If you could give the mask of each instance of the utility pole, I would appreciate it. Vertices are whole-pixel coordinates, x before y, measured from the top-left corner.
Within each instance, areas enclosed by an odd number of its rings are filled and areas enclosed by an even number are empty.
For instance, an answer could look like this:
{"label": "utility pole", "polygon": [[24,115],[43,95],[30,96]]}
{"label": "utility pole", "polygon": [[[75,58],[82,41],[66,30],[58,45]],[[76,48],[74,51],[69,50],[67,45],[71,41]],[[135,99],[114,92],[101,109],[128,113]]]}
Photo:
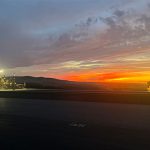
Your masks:
{"label": "utility pole", "polygon": [[16,86],[15,75],[16,74],[13,74],[12,81],[12,90],[15,90]]}

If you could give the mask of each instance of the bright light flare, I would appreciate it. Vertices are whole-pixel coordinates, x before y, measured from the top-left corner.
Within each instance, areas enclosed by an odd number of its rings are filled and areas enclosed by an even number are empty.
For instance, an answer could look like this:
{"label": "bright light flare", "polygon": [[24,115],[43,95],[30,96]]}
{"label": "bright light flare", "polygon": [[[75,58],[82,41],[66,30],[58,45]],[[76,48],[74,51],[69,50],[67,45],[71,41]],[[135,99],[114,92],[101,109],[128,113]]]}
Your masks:
{"label": "bright light flare", "polygon": [[0,74],[4,73],[4,70],[2,69],[0,69]]}

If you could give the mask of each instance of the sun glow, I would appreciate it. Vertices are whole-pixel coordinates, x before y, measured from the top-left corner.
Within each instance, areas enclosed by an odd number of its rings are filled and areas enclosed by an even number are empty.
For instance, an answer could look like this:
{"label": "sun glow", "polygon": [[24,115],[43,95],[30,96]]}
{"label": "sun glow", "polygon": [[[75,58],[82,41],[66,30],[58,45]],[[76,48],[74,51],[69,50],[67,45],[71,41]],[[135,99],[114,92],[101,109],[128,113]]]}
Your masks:
{"label": "sun glow", "polygon": [[110,79],[106,80],[111,82],[112,81],[126,81],[130,79],[130,78],[123,77],[121,78]]}
{"label": "sun glow", "polygon": [[150,72],[119,72],[103,73],[96,73],[98,72],[93,73],[89,72],[90,73],[82,73],[78,72],[78,74],[73,74],[65,76],[64,79],[75,81],[86,82],[112,82],[129,83],[147,83],[145,82],[150,81]]}

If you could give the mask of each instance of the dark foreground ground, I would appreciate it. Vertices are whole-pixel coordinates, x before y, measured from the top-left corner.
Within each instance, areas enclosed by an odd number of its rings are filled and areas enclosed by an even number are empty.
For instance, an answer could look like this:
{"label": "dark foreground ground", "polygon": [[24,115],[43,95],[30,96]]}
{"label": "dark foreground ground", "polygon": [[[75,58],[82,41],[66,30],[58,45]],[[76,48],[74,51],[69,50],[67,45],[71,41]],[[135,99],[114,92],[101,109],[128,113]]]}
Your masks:
{"label": "dark foreground ground", "polygon": [[0,91],[0,98],[18,98],[29,99],[33,99],[38,100],[36,99],[55,100],[76,101],[95,102],[116,103],[131,104],[139,104],[150,105],[150,92],[146,91],[135,91],[131,92],[127,91],[120,91],[122,92],[116,91],[112,92],[110,91],[106,91],[90,90],[33,90],[35,89],[29,90],[21,90],[11,91],[13,90],[7,91]]}
{"label": "dark foreground ground", "polygon": [[[81,149],[88,150],[150,150],[150,105],[125,104],[109,103],[85,102],[69,101],[70,95],[68,97],[67,101],[63,101],[64,97],[59,101],[51,99],[47,100],[39,100],[35,98],[39,96],[38,92],[33,99],[26,99],[20,98],[16,99],[10,98],[0,98],[0,149],[5,150],[5,149],[14,150],[36,150],[40,149],[65,150],[77,150]],[[76,98],[81,99],[81,95],[77,92]],[[94,96],[89,94],[88,100]],[[63,95],[57,93],[58,95],[57,99]],[[108,99],[96,99],[103,101]],[[99,94],[95,96],[97,97]],[[83,96],[85,101],[85,97]]]}

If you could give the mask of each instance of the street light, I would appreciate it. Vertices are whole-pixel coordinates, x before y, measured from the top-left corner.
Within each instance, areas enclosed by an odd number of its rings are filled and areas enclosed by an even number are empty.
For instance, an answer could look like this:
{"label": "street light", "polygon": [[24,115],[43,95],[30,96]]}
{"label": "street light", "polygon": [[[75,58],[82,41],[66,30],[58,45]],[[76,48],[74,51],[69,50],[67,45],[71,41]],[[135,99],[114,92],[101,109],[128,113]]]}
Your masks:
{"label": "street light", "polygon": [[2,69],[0,69],[0,74],[4,73],[4,70]]}

